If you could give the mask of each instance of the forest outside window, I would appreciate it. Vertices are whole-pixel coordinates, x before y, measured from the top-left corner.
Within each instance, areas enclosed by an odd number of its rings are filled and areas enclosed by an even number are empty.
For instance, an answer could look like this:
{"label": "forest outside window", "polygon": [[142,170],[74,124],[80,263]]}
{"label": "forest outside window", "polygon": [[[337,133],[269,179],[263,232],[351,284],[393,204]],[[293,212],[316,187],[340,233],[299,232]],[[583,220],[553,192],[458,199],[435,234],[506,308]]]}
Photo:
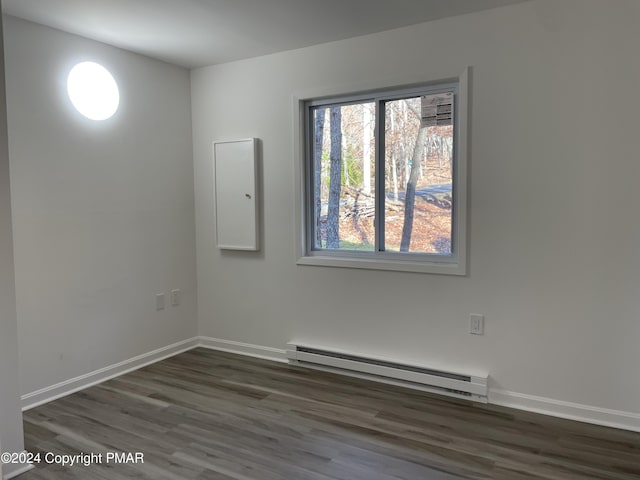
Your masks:
{"label": "forest outside window", "polygon": [[299,263],[321,265],[444,273],[464,274],[461,251],[464,245],[464,210],[461,175],[464,171],[460,153],[460,84],[456,82],[410,89],[378,92],[367,95],[305,101],[305,175],[306,187],[305,210],[305,254]]}

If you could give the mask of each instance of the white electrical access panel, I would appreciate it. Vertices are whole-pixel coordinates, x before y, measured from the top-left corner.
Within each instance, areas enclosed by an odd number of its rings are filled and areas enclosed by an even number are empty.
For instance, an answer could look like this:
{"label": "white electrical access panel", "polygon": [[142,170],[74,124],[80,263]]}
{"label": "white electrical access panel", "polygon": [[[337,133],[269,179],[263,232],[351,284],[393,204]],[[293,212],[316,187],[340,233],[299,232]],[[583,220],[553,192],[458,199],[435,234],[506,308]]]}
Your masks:
{"label": "white electrical access panel", "polygon": [[257,155],[257,139],[251,138],[242,140],[213,142],[214,174],[216,229],[216,239],[218,248],[222,249],[255,251],[259,249],[258,226]]}

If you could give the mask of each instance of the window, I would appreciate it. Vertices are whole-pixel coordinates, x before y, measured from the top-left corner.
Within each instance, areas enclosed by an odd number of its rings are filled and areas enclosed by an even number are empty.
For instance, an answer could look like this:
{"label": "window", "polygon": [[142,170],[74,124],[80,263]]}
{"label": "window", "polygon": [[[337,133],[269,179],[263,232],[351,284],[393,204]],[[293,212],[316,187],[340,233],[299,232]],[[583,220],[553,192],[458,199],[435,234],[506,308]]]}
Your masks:
{"label": "window", "polygon": [[303,264],[440,273],[464,274],[465,199],[464,130],[466,99],[459,80],[409,89],[382,90],[368,94],[305,100],[301,102],[304,115],[304,225],[302,253],[298,263]]}

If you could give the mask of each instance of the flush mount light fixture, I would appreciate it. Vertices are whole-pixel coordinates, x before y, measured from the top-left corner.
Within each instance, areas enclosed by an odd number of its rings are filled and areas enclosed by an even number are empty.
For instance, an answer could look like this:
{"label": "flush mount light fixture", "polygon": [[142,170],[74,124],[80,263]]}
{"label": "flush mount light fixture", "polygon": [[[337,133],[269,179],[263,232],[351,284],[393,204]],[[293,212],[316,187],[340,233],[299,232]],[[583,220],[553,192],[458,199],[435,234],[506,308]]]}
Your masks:
{"label": "flush mount light fixture", "polygon": [[67,84],[68,95],[75,108],[83,115],[92,120],[106,120],[115,114],[119,105],[119,92],[118,87],[111,73],[101,65],[94,62],[82,62],[74,66],[68,75]]}

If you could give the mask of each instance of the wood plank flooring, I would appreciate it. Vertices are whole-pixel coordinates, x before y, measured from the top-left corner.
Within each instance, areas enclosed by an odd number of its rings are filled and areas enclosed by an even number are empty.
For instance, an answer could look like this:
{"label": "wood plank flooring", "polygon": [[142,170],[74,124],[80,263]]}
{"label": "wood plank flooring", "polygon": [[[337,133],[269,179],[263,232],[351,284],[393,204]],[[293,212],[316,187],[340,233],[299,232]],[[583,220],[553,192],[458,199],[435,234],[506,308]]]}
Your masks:
{"label": "wood plank flooring", "polygon": [[216,480],[443,480],[478,479],[524,480],[544,479],[615,480],[640,479],[640,434],[577,423],[499,407],[476,404],[370,382],[227,353],[196,349],[26,412],[23,416],[27,451],[63,454],[121,452],[144,452],[144,463],[116,465],[108,463],[68,467],[41,464],[19,478],[26,480],[80,479],[84,480],[161,479]]}

